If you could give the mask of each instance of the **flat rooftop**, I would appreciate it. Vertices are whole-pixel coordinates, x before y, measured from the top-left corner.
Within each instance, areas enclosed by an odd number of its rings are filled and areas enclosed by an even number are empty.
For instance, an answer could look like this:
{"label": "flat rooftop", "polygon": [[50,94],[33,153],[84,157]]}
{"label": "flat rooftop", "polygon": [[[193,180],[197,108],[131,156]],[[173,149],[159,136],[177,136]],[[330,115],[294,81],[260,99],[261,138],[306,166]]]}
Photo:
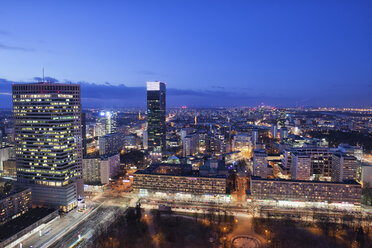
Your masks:
{"label": "flat rooftop", "polygon": [[277,179],[268,179],[262,178],[258,176],[251,176],[251,181],[254,180],[268,181],[279,182],[289,182],[287,183],[294,182],[311,183],[328,184],[335,184],[352,185],[360,185],[359,183],[353,180],[347,180],[342,182],[326,181],[320,181],[302,180],[295,180]]}
{"label": "flat rooftop", "polygon": [[193,171],[192,169],[192,165],[190,164],[176,164],[160,163],[156,163],[143,170],[139,170],[135,172],[135,174],[140,175],[161,175],[174,176],[195,177],[217,178],[225,178],[225,176],[223,175],[211,176],[201,176],[198,171]]}

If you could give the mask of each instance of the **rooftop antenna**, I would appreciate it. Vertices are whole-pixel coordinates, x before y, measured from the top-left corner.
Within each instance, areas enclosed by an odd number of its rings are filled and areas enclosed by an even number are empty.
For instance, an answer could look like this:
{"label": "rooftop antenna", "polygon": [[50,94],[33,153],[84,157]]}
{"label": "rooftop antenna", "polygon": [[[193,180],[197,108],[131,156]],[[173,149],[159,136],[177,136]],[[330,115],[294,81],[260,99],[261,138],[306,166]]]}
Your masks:
{"label": "rooftop antenna", "polygon": [[42,76],[42,82],[46,82],[44,80],[44,66],[42,69],[43,78]]}

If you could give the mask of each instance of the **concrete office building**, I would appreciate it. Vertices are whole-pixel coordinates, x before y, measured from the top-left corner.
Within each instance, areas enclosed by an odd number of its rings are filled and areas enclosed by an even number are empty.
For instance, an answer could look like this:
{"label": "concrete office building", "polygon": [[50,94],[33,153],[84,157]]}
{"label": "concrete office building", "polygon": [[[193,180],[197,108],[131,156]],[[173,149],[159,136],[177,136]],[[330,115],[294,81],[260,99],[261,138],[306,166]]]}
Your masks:
{"label": "concrete office building", "polygon": [[99,154],[102,155],[109,154],[118,153],[124,148],[124,144],[125,134],[123,133],[116,133],[112,134],[109,134],[101,137],[100,136],[98,140],[99,142]]}
{"label": "concrete office building", "polygon": [[266,152],[263,150],[255,150],[253,156],[253,174],[254,176],[258,176],[264,178],[266,178],[268,175],[268,171],[269,171],[268,167],[267,156]]}
{"label": "concrete office building", "polygon": [[101,184],[105,184],[109,183],[109,179],[114,177],[118,175],[120,168],[120,154],[110,154],[112,155],[107,155],[93,158],[89,158],[83,159],[83,166],[84,184],[93,185]]}
{"label": "concrete office building", "polygon": [[3,169],[3,165],[4,161],[5,161],[9,159],[15,158],[15,147],[11,146],[8,146],[0,148],[0,171],[4,170]]}
{"label": "concrete office building", "polygon": [[253,129],[252,132],[252,141],[254,146],[256,146],[256,145],[258,141],[258,136],[259,134],[258,129]]}
{"label": "concrete office building", "polygon": [[311,175],[319,175],[323,177],[331,177],[332,158],[334,151],[333,149],[322,147],[301,147],[295,148],[285,149],[283,153],[283,166],[287,168],[291,168],[292,162],[292,152],[297,152],[310,155],[311,161]]}
{"label": "concrete office building", "polygon": [[361,185],[354,181],[346,182],[305,181],[297,180],[265,179],[258,177],[251,177],[250,185],[251,192],[251,196],[256,199],[284,200],[286,201],[291,200],[309,202],[317,202],[338,203],[343,202],[351,204],[359,205],[361,198]]}
{"label": "concrete office building", "polygon": [[148,149],[148,133],[146,129],[144,132],[143,130],[142,144],[142,148],[144,149]]}
{"label": "concrete office building", "polygon": [[274,139],[278,138],[278,128],[277,124],[273,124],[271,127],[271,132],[273,140]]}
{"label": "concrete office building", "polygon": [[244,153],[246,153],[252,151],[252,143],[251,136],[245,133],[241,133],[234,136],[232,144],[232,150],[235,151],[240,151]]}
{"label": "concrete office building", "polygon": [[361,161],[363,157],[363,148],[359,146],[351,146],[347,144],[343,144],[343,143],[338,146],[338,150],[345,154],[353,156],[357,158],[357,160]]}
{"label": "concrete office building", "polygon": [[335,181],[341,182],[345,180],[356,180],[357,178],[357,172],[359,164],[356,157],[347,155],[342,153],[335,153],[334,155],[333,153],[332,164],[332,180]]}
{"label": "concrete office building", "polygon": [[298,152],[293,152],[292,154],[291,175],[291,179],[294,180],[310,180],[311,174],[311,159],[309,154],[302,153]]}
{"label": "concrete office building", "polygon": [[42,83],[32,84],[13,84],[13,108],[15,127],[16,157],[17,171],[17,181],[21,184],[31,188],[33,202],[49,206],[59,207],[64,211],[68,211],[77,206],[77,198],[83,194],[82,159],[81,101],[80,85],[74,84]]}
{"label": "concrete office building", "polygon": [[3,167],[2,176],[7,177],[17,178],[16,177],[16,162],[15,158],[13,159],[9,159],[4,161],[3,163]]}
{"label": "concrete office building", "polygon": [[201,176],[197,171],[193,171],[190,164],[153,164],[145,170],[136,171],[134,175],[134,189],[139,190],[143,189],[155,192],[162,192],[171,193],[180,192],[194,194],[226,194],[226,175],[212,176]]}
{"label": "concrete office building", "polygon": [[287,127],[283,127],[279,130],[280,132],[280,139],[283,140],[288,138],[288,129]]}
{"label": "concrete office building", "polygon": [[184,157],[189,156],[193,156],[197,154],[199,150],[199,135],[195,133],[193,134],[186,135],[182,141],[183,145],[183,155]]}
{"label": "concrete office building", "polygon": [[12,192],[6,195],[0,196],[0,224],[2,224],[9,220],[10,220],[21,215],[25,213],[30,209],[32,208],[32,196],[31,189],[29,188],[17,188]]}

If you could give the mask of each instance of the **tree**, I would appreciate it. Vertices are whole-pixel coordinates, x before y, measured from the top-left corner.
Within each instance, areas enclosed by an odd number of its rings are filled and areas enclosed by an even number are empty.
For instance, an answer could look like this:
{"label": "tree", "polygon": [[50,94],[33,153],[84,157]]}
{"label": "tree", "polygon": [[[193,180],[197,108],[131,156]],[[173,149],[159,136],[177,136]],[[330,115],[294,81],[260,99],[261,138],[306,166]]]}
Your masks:
{"label": "tree", "polygon": [[138,203],[135,210],[136,210],[136,220],[139,221],[141,220],[142,214],[141,205],[142,204]]}
{"label": "tree", "polygon": [[362,192],[362,203],[368,205],[372,205],[372,190],[369,182],[365,182],[363,185]]}
{"label": "tree", "polygon": [[359,227],[356,238],[356,240],[360,248],[363,248],[364,246],[365,241],[364,236],[364,232],[362,227]]}

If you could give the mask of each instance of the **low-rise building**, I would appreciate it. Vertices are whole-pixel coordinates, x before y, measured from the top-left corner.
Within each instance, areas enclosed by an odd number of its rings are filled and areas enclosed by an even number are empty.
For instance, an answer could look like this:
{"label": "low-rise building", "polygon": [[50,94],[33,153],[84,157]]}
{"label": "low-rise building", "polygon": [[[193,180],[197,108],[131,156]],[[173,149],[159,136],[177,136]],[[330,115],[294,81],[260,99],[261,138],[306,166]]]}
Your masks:
{"label": "low-rise building", "polygon": [[144,189],[152,191],[157,191],[169,193],[181,192],[193,194],[226,194],[226,175],[206,176],[201,176],[198,171],[193,171],[190,164],[163,164],[153,164],[144,170],[137,171],[134,175],[134,189],[141,190],[139,189]]}
{"label": "low-rise building", "polygon": [[2,175],[6,177],[11,177],[16,178],[16,160],[14,159],[9,159],[4,161],[3,162],[3,170]]}
{"label": "low-rise building", "polygon": [[353,156],[357,158],[357,160],[361,161],[363,157],[363,148],[358,146],[350,146],[349,144],[345,144],[343,143],[338,146],[338,150],[346,154]]}
{"label": "low-rise building", "polygon": [[5,146],[7,147],[0,147],[0,171],[3,170],[3,165],[4,161],[8,160],[9,159],[15,158],[15,147],[9,146]]}
{"label": "low-rise building", "polygon": [[232,142],[232,150],[235,151],[240,151],[244,153],[249,153],[251,152],[253,148],[253,144],[251,138],[251,136],[246,133],[240,133],[236,135],[235,135]]}
{"label": "low-rise building", "polygon": [[360,204],[361,196],[361,185],[354,181],[337,182],[315,181],[290,180],[272,179],[266,179],[258,177],[251,177],[250,186],[251,194],[253,198],[258,199],[285,200],[294,200],[314,202],[319,202],[338,203],[343,202],[356,205]]}
{"label": "low-rise building", "polygon": [[118,174],[120,167],[120,154],[112,154],[110,155],[106,155],[98,157],[90,158],[83,159],[83,172],[84,184],[90,184],[94,185],[99,184],[105,184],[109,183],[109,179],[114,177]]}
{"label": "low-rise building", "polygon": [[32,202],[31,189],[29,188],[17,188],[8,194],[1,196],[0,197],[0,223],[4,223],[9,220],[25,213],[30,209],[32,208]]}

